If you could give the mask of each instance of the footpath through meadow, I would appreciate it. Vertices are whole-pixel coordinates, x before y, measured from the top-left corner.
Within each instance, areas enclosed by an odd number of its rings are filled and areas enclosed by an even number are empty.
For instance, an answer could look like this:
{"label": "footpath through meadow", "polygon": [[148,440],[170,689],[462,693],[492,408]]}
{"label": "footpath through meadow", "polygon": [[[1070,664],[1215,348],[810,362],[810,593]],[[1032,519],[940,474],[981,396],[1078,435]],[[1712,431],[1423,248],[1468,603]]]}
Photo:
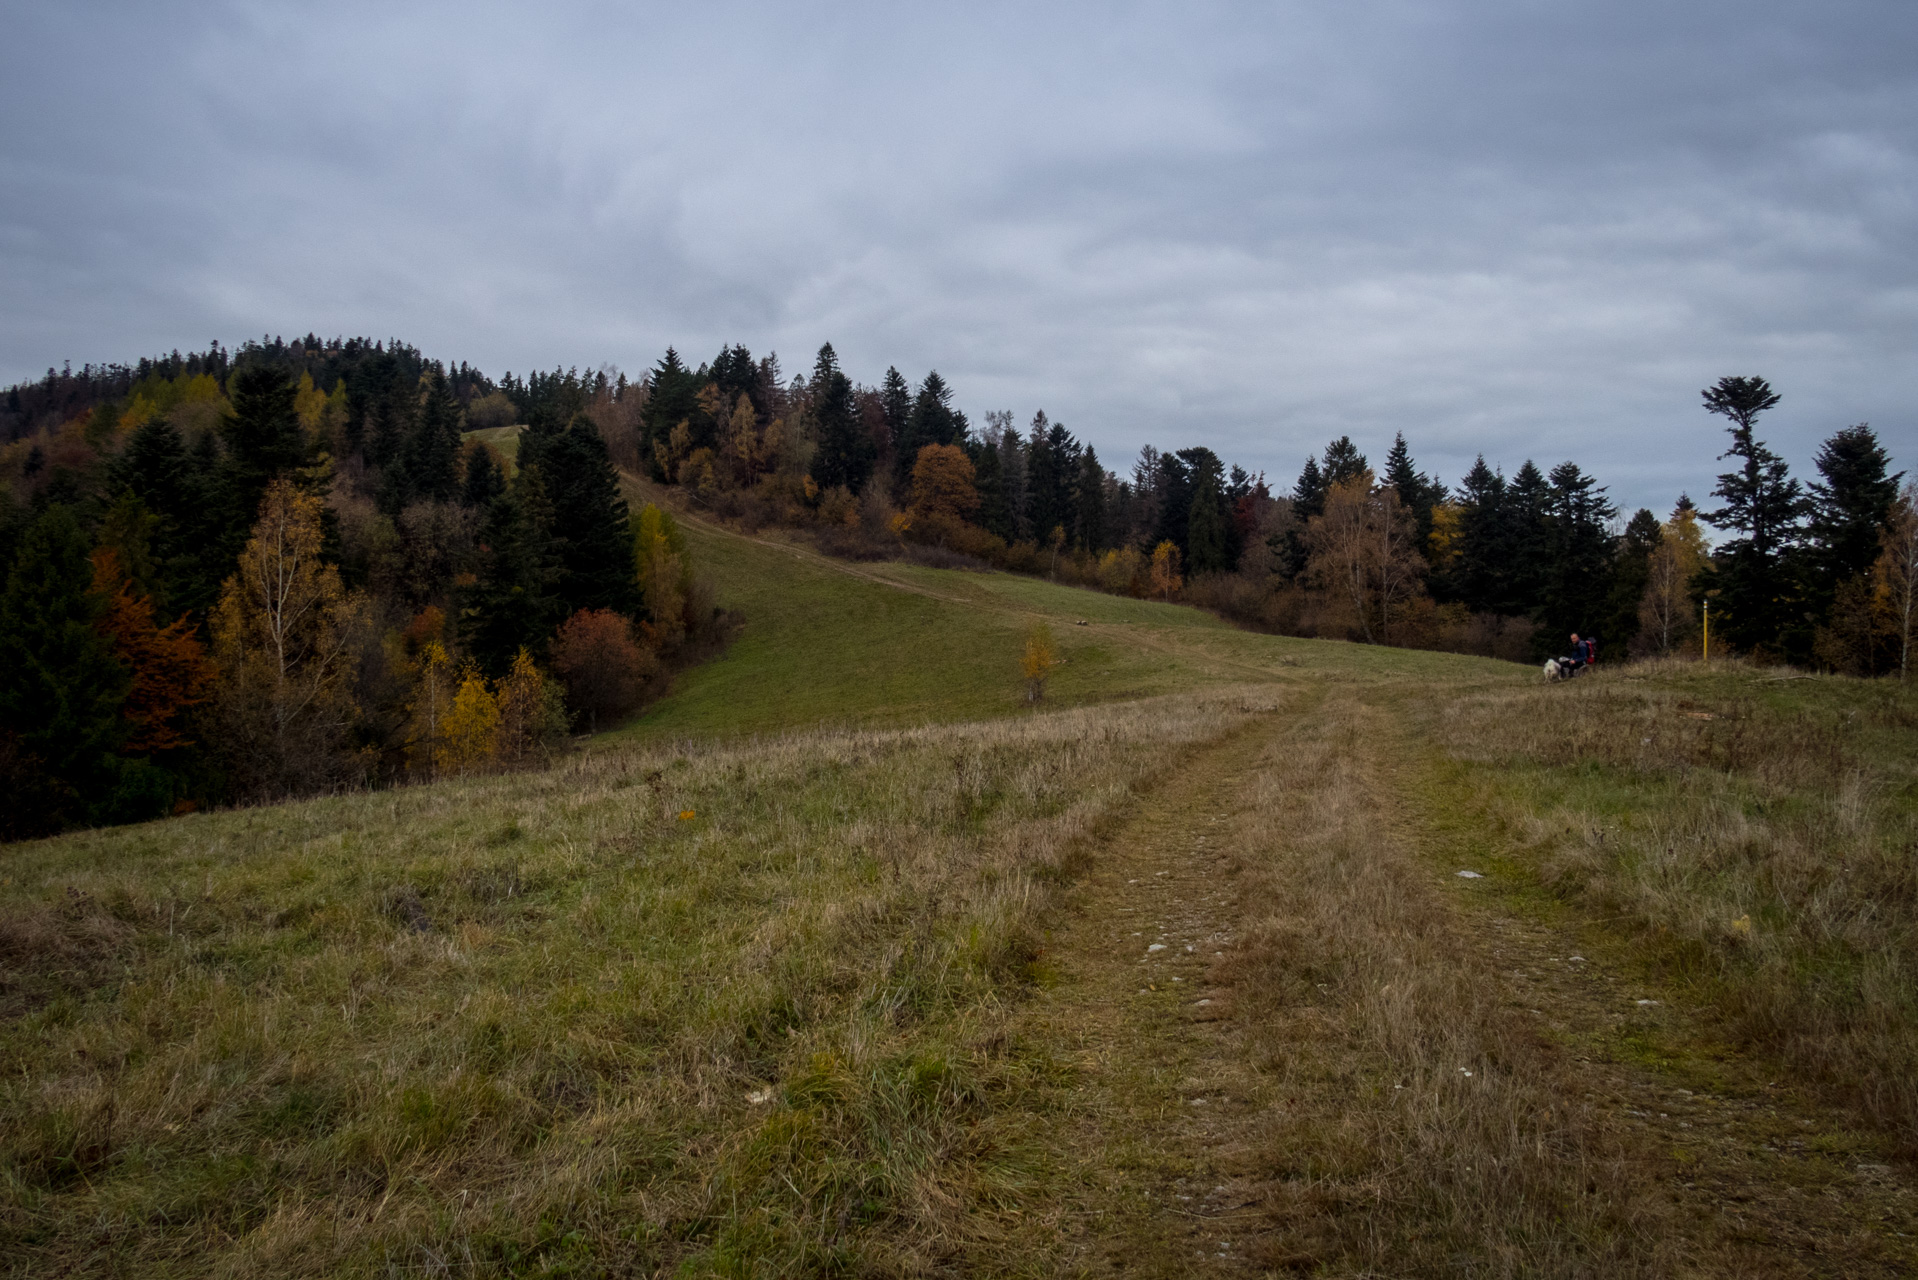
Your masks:
{"label": "footpath through meadow", "polygon": [[1014,1042],[1054,1056],[1042,1103],[1001,1118],[1002,1140],[1042,1155],[1046,1175],[1033,1200],[1006,1211],[990,1235],[1023,1245],[1034,1274],[1909,1275],[1918,1273],[1918,1205],[1908,1171],[1882,1155],[1882,1143],[1709,1037],[1701,1017],[1636,975],[1624,944],[1493,873],[1466,878],[1489,830],[1411,729],[1398,691],[1300,683],[1275,693],[1278,705],[1163,779],[1099,845],[1048,943],[1049,980],[1008,1029]]}

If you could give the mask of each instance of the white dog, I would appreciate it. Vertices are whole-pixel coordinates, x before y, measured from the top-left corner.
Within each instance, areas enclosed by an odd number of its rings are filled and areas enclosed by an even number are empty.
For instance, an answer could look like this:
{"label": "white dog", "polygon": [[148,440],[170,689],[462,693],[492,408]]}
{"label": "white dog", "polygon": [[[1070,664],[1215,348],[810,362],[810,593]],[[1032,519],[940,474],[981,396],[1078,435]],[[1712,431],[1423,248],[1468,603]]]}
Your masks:
{"label": "white dog", "polygon": [[1546,660],[1543,667],[1543,677],[1549,682],[1571,679],[1578,668],[1569,660],[1553,657]]}

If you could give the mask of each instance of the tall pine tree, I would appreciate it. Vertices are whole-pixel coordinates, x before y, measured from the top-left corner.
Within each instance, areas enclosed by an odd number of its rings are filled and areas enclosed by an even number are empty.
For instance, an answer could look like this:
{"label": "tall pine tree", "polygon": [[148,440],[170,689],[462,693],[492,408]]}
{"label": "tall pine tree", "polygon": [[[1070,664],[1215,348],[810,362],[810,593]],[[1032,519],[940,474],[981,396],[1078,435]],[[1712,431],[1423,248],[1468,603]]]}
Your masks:
{"label": "tall pine tree", "polygon": [[1737,534],[1718,548],[1708,578],[1708,588],[1716,591],[1714,618],[1718,631],[1731,646],[1746,650],[1766,648],[1781,652],[1792,645],[1785,633],[1799,621],[1791,560],[1805,503],[1798,482],[1789,477],[1787,464],[1755,437],[1755,421],[1781,399],[1763,378],[1729,376],[1702,392],[1707,412],[1727,418],[1733,443],[1720,458],[1737,460],[1735,469],[1721,475],[1712,493],[1723,501],[1717,510],[1700,513],[1710,524]]}

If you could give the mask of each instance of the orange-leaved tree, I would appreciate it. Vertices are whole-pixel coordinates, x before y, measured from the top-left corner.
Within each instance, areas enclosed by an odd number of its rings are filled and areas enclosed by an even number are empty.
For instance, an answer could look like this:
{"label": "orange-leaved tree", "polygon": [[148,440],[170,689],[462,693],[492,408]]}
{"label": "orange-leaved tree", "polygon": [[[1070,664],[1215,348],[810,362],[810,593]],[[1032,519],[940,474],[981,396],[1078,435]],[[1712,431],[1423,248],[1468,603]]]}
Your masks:
{"label": "orange-leaved tree", "polygon": [[285,795],[335,785],[354,774],[357,764],[348,742],[358,710],[353,694],[357,663],[353,644],[366,619],[364,598],[343,588],[336,568],[321,561],[321,500],[280,478],[267,485],[256,525],[234,572],[226,581],[211,619],[213,657],[219,674],[214,700],[219,742],[239,791],[252,796]]}
{"label": "orange-leaved tree", "polygon": [[1037,622],[1029,629],[1024,640],[1021,658],[1021,673],[1026,683],[1028,703],[1036,704],[1043,697],[1046,682],[1052,671],[1060,662],[1051,630],[1045,622]]}
{"label": "orange-leaved tree", "polygon": [[646,683],[658,669],[658,661],[650,649],[634,641],[630,620],[611,609],[578,610],[559,629],[550,647],[552,666],[565,686],[567,701],[575,713],[585,717],[590,731],[596,732],[599,718],[613,720],[636,707]]}
{"label": "orange-leaved tree", "polygon": [[116,657],[127,666],[132,679],[120,712],[127,731],[121,750],[134,756],[191,746],[181,723],[183,712],[206,701],[214,670],[186,615],[163,627],[154,622],[152,597],[139,590],[125,570],[114,547],[101,547],[93,552],[93,592],[107,601],[105,611],[95,620],[95,628],[111,642]]}
{"label": "orange-leaved tree", "polygon": [[1178,546],[1170,540],[1164,540],[1156,546],[1152,555],[1149,574],[1152,593],[1166,601],[1184,585],[1181,570],[1181,558]]}
{"label": "orange-leaved tree", "polygon": [[911,472],[912,497],[909,510],[913,528],[922,536],[943,546],[966,524],[968,518],[980,505],[973,463],[963,449],[950,445],[929,444],[919,450]]}

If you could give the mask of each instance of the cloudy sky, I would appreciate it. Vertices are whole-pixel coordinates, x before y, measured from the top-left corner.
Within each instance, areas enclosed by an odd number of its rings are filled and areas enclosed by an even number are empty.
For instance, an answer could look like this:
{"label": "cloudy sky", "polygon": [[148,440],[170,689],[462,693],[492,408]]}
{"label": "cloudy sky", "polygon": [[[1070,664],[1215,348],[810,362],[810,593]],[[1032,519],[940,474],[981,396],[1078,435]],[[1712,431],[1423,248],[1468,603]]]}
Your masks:
{"label": "cloudy sky", "polygon": [[399,335],[433,354],[499,370],[610,363],[636,373],[671,343],[696,360],[737,341],[801,370],[826,339],[858,381],[938,367],[969,412],[1046,409],[1123,470],[1141,444],[1202,444],[1289,484],[1305,454],[1348,432],[1376,459],[1403,429],[1420,463],[1454,481],[1477,452],[1504,466],[1576,458],[1631,506],[1709,490],[1723,434],[1698,406],[1698,390],[1723,373],[1766,375],[1786,397],[1761,432],[1802,471],[1831,429],[1869,419],[1904,466],[1918,470],[1918,11],[1911,0],[1309,2],[1226,5],[267,4],[0,0],[0,383],[75,365],[270,334]]}

